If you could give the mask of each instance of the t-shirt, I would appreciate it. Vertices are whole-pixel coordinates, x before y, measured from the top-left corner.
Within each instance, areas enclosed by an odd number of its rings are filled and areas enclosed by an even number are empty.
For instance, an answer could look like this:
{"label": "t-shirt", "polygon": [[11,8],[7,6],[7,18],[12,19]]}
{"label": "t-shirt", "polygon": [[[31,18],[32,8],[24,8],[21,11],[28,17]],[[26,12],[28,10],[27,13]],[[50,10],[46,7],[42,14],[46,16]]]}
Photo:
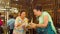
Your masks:
{"label": "t-shirt", "polygon": [[51,17],[48,12],[44,11],[44,13],[43,11],[40,17],[39,15],[39,19],[38,19],[40,24],[43,24],[44,22],[44,16],[48,16],[48,22],[52,23],[51,24],[51,26],[54,32],[56,33],[56,30],[53,24],[53,22]]}
{"label": "t-shirt", "polygon": [[10,29],[14,29],[14,27],[15,19],[13,18],[9,19],[7,22],[7,26],[10,26]]}

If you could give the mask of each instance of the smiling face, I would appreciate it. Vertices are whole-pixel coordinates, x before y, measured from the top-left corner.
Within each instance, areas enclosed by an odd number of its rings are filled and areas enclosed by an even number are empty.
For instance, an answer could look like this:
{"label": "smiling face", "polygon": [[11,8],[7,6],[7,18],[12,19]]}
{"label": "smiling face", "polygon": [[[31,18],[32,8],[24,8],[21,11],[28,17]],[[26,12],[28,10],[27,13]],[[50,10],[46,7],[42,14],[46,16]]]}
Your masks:
{"label": "smiling face", "polygon": [[23,18],[26,17],[26,12],[22,12],[20,16]]}

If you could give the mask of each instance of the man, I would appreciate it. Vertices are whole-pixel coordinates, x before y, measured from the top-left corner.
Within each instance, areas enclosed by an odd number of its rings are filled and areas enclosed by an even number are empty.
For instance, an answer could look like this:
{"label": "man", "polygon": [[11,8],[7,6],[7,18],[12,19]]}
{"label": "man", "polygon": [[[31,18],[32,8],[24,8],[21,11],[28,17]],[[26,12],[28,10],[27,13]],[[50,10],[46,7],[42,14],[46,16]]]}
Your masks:
{"label": "man", "polygon": [[15,20],[13,16],[14,15],[9,15],[10,19],[7,21],[7,25],[9,29],[10,33],[11,34],[13,34],[13,32]]}

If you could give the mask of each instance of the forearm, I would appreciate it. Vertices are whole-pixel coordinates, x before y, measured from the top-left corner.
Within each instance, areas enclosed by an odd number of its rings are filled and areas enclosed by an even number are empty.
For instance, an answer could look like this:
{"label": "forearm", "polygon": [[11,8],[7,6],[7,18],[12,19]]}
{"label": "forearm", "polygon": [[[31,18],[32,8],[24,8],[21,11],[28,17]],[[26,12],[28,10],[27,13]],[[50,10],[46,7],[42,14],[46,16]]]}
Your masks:
{"label": "forearm", "polygon": [[36,27],[39,27],[44,28],[48,26],[45,24],[36,24]]}
{"label": "forearm", "polygon": [[17,27],[22,26],[20,25],[22,24],[18,23],[14,25],[16,26],[14,27]]}

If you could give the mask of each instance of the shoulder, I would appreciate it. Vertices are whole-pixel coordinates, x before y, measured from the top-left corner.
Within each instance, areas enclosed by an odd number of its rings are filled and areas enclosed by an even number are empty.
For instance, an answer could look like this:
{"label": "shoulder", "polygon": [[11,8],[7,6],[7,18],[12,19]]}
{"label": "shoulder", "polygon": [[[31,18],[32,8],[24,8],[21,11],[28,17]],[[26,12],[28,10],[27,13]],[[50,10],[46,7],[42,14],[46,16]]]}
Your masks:
{"label": "shoulder", "polygon": [[28,21],[28,18],[25,18],[25,21]]}
{"label": "shoulder", "polygon": [[16,17],[16,19],[21,17],[18,17],[20,16]]}
{"label": "shoulder", "polygon": [[46,11],[44,11],[43,14],[50,14]]}
{"label": "shoulder", "polygon": [[28,18],[25,18],[25,20],[28,20]]}
{"label": "shoulder", "polygon": [[19,15],[17,18],[16,16],[16,20],[21,19]]}
{"label": "shoulder", "polygon": [[14,17],[12,20],[13,21],[15,21]]}
{"label": "shoulder", "polygon": [[44,15],[42,16],[48,15],[50,14],[46,11],[45,11],[41,13]]}

